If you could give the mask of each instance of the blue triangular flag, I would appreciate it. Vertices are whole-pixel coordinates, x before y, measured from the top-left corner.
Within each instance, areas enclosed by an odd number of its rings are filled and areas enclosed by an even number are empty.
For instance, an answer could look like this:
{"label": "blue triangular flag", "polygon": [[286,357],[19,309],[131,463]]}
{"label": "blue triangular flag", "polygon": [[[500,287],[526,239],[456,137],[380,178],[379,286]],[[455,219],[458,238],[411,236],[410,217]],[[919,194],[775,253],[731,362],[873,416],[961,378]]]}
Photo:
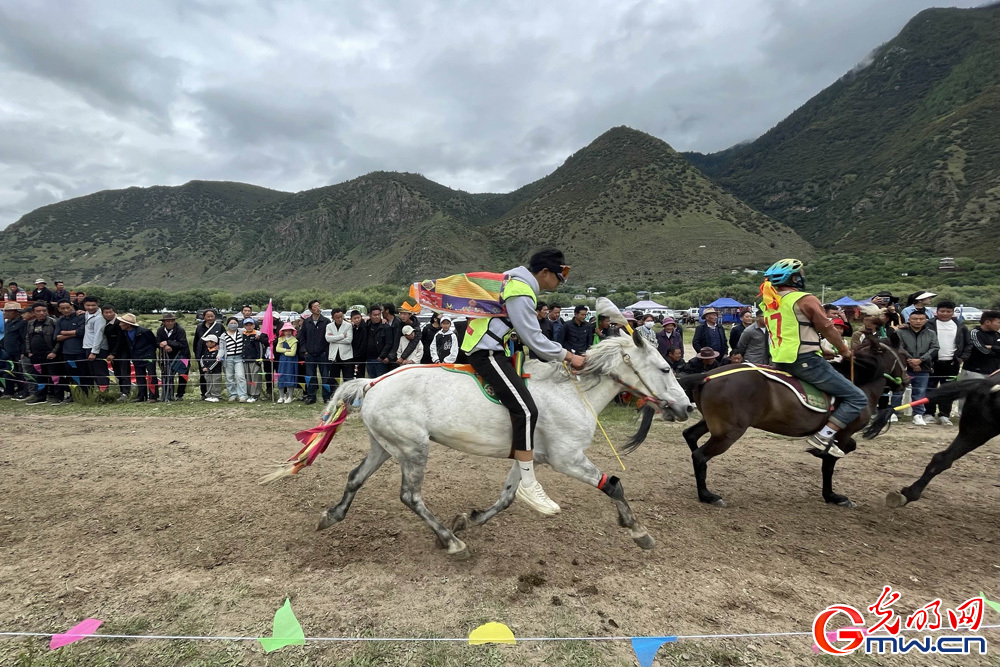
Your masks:
{"label": "blue triangular flag", "polygon": [[632,646],[641,667],[652,667],[653,661],[658,650],[663,644],[677,641],[677,636],[666,636],[664,637],[635,637],[631,638]]}

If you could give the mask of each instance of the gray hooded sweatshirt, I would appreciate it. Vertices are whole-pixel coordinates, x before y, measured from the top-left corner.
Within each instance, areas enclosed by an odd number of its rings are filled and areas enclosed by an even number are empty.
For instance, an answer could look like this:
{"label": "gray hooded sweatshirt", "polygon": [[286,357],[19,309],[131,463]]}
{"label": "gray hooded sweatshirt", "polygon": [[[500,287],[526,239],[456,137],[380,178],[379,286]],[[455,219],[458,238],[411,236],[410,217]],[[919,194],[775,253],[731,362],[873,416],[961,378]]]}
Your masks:
{"label": "gray hooded sweatshirt", "polygon": [[[545,337],[540,328],[532,300],[527,296],[518,296],[505,301],[507,316],[521,342],[544,361],[562,361],[565,357],[566,351],[560,344]],[[525,282],[537,296],[539,289],[537,281],[527,268],[520,266],[505,272],[509,277]],[[489,335],[485,335],[472,350],[503,351],[501,343]],[[501,317],[490,318],[489,330],[502,340],[511,328],[503,322]]]}

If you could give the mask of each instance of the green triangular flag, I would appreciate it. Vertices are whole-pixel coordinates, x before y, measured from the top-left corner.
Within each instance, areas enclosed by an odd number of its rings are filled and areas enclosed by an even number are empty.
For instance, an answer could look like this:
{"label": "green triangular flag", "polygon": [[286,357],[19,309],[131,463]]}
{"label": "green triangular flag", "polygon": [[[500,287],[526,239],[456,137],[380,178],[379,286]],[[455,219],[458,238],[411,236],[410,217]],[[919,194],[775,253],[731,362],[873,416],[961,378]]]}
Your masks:
{"label": "green triangular flag", "polygon": [[979,596],[982,597],[985,603],[999,613],[1000,613],[1000,603],[989,600],[981,591]]}
{"label": "green triangular flag", "polygon": [[258,639],[266,653],[290,645],[305,645],[305,636],[302,628],[295,616],[291,608],[290,600],[286,598],[284,605],[276,611],[273,623],[272,637]]}

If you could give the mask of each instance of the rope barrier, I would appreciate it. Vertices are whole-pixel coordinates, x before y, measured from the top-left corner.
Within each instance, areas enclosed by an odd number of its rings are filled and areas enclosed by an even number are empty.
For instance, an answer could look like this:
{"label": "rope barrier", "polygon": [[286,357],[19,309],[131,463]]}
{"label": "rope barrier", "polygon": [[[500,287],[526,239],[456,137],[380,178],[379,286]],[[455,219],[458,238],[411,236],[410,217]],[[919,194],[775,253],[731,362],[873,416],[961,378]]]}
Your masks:
{"label": "rope barrier", "polygon": [[[81,634],[80,638],[142,640],[228,641],[256,641],[260,637],[240,636],[159,635],[97,634]],[[469,642],[469,637],[305,637],[306,641],[319,642],[429,642]],[[748,639],[757,638],[796,637],[810,637],[814,634],[808,630],[788,632],[699,634],[685,635],[668,635],[679,640]],[[628,641],[635,637],[629,636],[591,636],[587,637],[516,637],[516,642],[595,641],[603,642]],[[51,637],[57,633],[9,631],[2,631],[0,636],[13,637]],[[998,629],[1000,624],[981,625],[979,630]],[[941,628],[936,630],[924,629],[919,632],[940,632],[948,629]],[[917,630],[901,628],[900,632],[917,632]]]}

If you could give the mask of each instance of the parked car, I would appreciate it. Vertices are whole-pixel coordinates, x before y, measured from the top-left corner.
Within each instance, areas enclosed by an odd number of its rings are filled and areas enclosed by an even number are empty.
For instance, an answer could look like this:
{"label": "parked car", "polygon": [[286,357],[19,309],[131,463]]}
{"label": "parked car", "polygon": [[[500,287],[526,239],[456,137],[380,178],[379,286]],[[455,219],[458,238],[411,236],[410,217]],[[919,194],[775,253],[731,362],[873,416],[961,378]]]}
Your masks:
{"label": "parked car", "polygon": [[282,311],[278,314],[278,318],[283,322],[295,322],[301,319],[300,314],[294,311]]}
{"label": "parked car", "polygon": [[972,323],[978,323],[981,319],[983,311],[981,309],[971,306],[959,306],[956,310],[956,316],[961,318],[964,321]]}

